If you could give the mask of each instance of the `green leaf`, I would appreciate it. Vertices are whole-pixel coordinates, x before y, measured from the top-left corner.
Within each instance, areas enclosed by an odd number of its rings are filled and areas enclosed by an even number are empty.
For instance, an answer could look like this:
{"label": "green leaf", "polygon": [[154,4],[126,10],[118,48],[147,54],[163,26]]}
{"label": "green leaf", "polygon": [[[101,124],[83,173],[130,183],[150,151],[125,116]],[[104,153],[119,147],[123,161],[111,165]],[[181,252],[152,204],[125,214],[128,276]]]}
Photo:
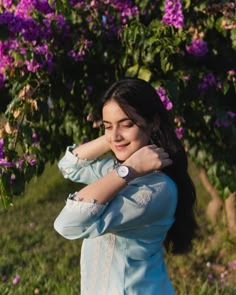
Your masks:
{"label": "green leaf", "polygon": [[[6,209],[11,203],[11,198],[7,193],[5,186],[6,185],[4,180],[2,175],[1,177],[0,175],[0,197],[2,205],[2,207]],[[10,186],[8,185],[7,185],[8,187]]]}
{"label": "green leaf", "polygon": [[141,67],[138,73],[138,78],[142,79],[148,82],[149,81],[150,81],[152,74],[152,73],[149,69],[145,67]]}
{"label": "green leaf", "polygon": [[137,63],[136,65],[132,65],[134,66],[128,68],[126,72],[126,76],[131,77],[137,77],[139,69],[139,65]]}
{"label": "green leaf", "polygon": [[230,36],[232,43],[232,48],[235,49],[236,49],[236,28],[232,29],[230,32]]}
{"label": "green leaf", "polygon": [[226,81],[224,81],[223,84],[223,94],[226,95],[230,87],[229,83]]}

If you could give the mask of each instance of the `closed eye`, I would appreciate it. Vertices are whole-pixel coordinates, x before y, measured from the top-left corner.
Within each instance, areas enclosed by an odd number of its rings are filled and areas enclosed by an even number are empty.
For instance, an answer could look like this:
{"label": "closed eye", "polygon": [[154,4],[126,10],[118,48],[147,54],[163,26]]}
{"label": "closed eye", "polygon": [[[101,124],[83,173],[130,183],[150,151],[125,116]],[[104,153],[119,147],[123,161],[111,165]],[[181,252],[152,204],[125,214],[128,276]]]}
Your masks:
{"label": "closed eye", "polygon": [[112,125],[107,125],[103,124],[104,129],[106,130],[110,130],[112,127]]}
{"label": "closed eye", "polygon": [[132,123],[128,123],[130,124],[123,124],[122,127],[126,128],[130,128],[134,126],[134,124]]}

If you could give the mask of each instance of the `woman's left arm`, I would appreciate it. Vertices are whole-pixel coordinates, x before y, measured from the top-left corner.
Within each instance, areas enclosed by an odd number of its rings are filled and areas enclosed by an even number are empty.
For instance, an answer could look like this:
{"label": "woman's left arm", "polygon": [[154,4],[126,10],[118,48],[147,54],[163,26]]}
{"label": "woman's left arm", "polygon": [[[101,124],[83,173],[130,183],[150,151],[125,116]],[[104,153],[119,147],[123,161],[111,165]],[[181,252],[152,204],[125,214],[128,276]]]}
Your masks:
{"label": "woman's left arm", "polygon": [[[126,160],[123,164],[128,166],[131,171],[131,178],[134,179],[142,176],[153,171],[158,170],[167,166],[173,162],[169,158],[168,154],[161,148],[158,148],[154,145],[150,145],[142,148],[137,151]],[[115,170],[112,170],[104,176],[80,190],[75,196],[74,199],[80,199],[81,201],[88,202],[92,199],[95,199],[97,203],[101,204],[105,204],[111,201],[117,193],[127,185],[126,180],[118,176]]]}
{"label": "woman's left arm", "polygon": [[[136,226],[142,219],[152,192],[143,184],[136,186],[134,180],[134,185],[127,185],[126,180],[118,176],[114,170],[113,170],[82,189],[77,193],[70,196],[64,208],[55,221],[54,226],[57,231],[63,236],[69,239],[92,237],[102,234],[110,227],[116,227],[120,224],[124,227]],[[128,160],[124,162],[127,166],[136,168],[132,172],[134,178],[144,175],[153,170],[159,169],[168,165],[171,163],[163,149],[158,149],[152,146],[148,146],[141,149],[131,156]],[[140,198],[146,201],[136,202]],[[163,191],[163,185],[161,185],[160,191]],[[141,154],[145,157],[140,158]],[[122,194],[125,190],[125,195]]]}

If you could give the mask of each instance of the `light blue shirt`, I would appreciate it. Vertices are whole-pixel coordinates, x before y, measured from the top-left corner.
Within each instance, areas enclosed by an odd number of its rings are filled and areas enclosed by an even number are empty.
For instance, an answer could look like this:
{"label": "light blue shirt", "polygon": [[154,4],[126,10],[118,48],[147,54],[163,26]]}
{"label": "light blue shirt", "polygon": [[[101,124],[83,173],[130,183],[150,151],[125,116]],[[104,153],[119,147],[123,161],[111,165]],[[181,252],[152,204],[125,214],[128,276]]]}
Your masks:
{"label": "light blue shirt", "polygon": [[[177,190],[175,184],[168,176],[161,172],[153,172],[132,181],[123,189],[119,193],[109,204],[103,205],[96,203],[96,196],[89,202],[75,201],[69,196],[65,206],[55,221],[54,226],[57,232],[67,239],[75,239],[84,238],[81,253],[81,295],[173,295],[174,291],[167,272],[163,252],[163,242],[168,231],[174,221],[174,215],[177,203]],[[115,161],[111,158],[88,160],[79,159],[70,152],[73,147],[68,147],[64,157],[60,160],[58,165],[64,176],[76,182],[89,184],[105,175],[114,168]]]}

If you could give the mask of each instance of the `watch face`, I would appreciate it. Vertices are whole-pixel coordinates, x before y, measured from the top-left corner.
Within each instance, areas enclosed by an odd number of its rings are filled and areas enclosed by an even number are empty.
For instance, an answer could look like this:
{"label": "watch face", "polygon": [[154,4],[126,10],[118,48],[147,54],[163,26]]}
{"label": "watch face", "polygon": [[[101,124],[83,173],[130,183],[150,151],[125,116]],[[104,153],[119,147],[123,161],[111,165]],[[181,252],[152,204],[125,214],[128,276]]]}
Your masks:
{"label": "watch face", "polygon": [[120,177],[124,178],[128,176],[129,174],[129,168],[123,165],[122,165],[118,167],[117,171]]}

